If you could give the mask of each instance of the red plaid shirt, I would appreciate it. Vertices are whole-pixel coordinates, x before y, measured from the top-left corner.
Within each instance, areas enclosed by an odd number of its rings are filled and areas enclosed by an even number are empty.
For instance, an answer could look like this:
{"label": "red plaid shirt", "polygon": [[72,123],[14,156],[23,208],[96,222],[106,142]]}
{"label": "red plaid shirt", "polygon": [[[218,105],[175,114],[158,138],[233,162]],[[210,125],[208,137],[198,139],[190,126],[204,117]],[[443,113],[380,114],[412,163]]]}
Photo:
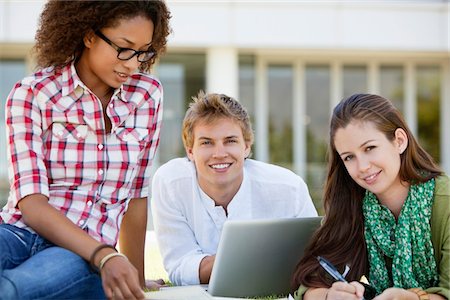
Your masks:
{"label": "red plaid shirt", "polygon": [[151,163],[158,145],[162,118],[162,87],[159,81],[149,75],[135,74],[120,88],[115,91],[107,107],[106,112],[112,123],[112,132],[106,135],[101,102],[80,80],[73,64],[58,70],[51,68],[40,71],[16,84],[8,97],[6,105],[6,123],[7,127],[10,191],[8,203],[0,213],[0,223],[7,223],[32,230],[23,223],[21,213],[17,206],[18,202],[26,196],[35,193],[46,195],[49,199],[49,203],[97,240],[109,244],[116,245],[120,224],[131,198],[148,197],[151,172]]}

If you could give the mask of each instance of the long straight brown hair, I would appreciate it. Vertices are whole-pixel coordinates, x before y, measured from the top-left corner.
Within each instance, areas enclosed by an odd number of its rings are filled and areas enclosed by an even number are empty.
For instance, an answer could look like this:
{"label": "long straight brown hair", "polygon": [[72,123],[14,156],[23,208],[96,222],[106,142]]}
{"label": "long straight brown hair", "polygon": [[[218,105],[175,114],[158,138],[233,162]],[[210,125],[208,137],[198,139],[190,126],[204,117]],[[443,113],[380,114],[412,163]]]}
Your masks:
{"label": "long straight brown hair", "polygon": [[337,130],[346,127],[350,122],[355,121],[371,122],[386,136],[389,141],[393,141],[396,129],[401,128],[406,132],[408,139],[407,149],[401,154],[401,163],[399,174],[401,180],[414,184],[424,182],[441,174],[442,172],[427,152],[417,142],[400,113],[389,100],[377,95],[367,94],[355,94],[343,100],[334,108],[330,124],[327,177],[324,189],[324,205],[325,213],[324,222],[312,238],[295,270],[292,278],[291,287],[293,293],[302,284],[309,287],[330,287],[333,281],[322,269],[318,263],[317,256],[323,256],[336,266],[342,274],[347,264],[351,268],[346,278],[350,281],[359,280],[362,275],[368,275],[368,262],[364,232],[364,220],[362,210],[362,204],[365,192],[350,176],[342,160],[337,153],[334,142],[334,138]]}

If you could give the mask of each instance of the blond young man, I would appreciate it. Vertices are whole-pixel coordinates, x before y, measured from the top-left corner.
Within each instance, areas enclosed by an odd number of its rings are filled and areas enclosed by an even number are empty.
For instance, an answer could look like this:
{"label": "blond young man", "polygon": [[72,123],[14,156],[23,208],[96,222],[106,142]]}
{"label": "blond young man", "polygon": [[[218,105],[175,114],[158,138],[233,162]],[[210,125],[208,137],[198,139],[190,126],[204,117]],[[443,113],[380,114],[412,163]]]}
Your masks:
{"label": "blond young man", "polygon": [[226,220],[302,217],[311,217],[317,215],[306,185],[300,177],[289,170],[281,167],[249,159],[254,137],[248,113],[237,100],[222,94],[207,94],[200,92],[193,100],[184,118],[182,135],[187,157],[174,159],[161,166],[154,175],[152,187],[152,208],[156,235],[165,267],[172,282],[177,285],[185,285],[208,283],[211,273],[223,224]]}

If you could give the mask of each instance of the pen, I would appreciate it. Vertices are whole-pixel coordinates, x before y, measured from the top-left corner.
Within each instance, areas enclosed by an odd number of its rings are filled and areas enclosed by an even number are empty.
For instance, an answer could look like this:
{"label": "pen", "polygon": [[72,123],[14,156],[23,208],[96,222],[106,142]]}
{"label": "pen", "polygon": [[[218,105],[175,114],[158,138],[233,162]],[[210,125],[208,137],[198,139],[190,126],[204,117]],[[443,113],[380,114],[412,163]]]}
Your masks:
{"label": "pen", "polygon": [[339,272],[329,261],[324,258],[320,256],[317,257],[317,258],[320,264],[325,270],[328,274],[332,276],[335,280],[340,281],[347,283],[348,283],[344,277]]}
{"label": "pen", "polygon": [[[328,274],[332,276],[335,280],[343,282],[348,283],[347,281],[342,275],[336,268],[336,267],[329,262],[329,261],[324,258],[320,256],[317,257],[317,258],[320,264],[325,270]],[[364,300],[365,298],[363,297],[362,299]]]}

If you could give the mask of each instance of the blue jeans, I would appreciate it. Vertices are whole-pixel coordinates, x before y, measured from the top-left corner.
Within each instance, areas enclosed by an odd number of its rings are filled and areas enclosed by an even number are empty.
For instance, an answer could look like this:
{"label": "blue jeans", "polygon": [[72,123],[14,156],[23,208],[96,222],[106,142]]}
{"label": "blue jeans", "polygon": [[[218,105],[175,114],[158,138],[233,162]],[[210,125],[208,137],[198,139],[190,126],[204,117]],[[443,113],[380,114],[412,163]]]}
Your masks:
{"label": "blue jeans", "polygon": [[69,250],[56,246],[38,235],[12,225],[0,224],[0,299],[105,299],[100,276],[90,268],[89,264],[82,258]]}

